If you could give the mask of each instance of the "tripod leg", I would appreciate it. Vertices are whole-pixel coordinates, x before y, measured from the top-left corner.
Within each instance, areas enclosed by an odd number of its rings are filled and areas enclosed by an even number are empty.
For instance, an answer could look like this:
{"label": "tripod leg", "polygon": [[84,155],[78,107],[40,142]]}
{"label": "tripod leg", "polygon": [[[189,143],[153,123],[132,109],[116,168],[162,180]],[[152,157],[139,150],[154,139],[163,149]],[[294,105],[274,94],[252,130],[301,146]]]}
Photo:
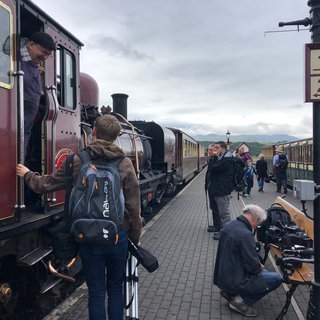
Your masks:
{"label": "tripod leg", "polygon": [[136,258],[132,256],[131,262],[132,278],[132,288],[133,294],[132,313],[132,319],[136,320],[140,319],[138,317],[138,283],[139,279],[138,277],[137,260]]}
{"label": "tripod leg", "polygon": [[125,296],[126,314],[126,319],[130,319],[130,286],[131,278],[130,274],[131,260],[131,256],[129,253],[128,258],[126,264],[126,285]]}

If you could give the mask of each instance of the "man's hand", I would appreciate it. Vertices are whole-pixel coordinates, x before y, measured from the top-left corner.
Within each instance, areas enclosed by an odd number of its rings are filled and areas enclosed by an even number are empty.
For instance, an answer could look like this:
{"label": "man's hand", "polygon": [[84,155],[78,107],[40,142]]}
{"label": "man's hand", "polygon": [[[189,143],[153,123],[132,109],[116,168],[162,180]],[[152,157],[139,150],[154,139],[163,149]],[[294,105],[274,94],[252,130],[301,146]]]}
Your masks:
{"label": "man's hand", "polygon": [[26,173],[30,171],[28,168],[21,164],[18,164],[16,170],[17,170],[17,174],[18,176],[23,178]]}

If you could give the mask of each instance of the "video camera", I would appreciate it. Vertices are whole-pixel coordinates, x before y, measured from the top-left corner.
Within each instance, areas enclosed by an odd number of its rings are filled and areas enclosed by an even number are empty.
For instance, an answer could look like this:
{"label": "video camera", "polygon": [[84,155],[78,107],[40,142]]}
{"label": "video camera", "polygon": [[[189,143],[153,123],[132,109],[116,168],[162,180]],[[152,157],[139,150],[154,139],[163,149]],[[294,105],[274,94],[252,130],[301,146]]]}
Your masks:
{"label": "video camera", "polygon": [[276,263],[281,269],[285,279],[292,275],[296,269],[301,267],[304,262],[309,263],[313,263],[313,242],[303,229],[299,228],[291,219],[290,215],[284,208],[279,205],[274,205],[267,210],[267,218],[257,229],[257,240],[265,244],[265,253],[262,262],[266,261],[270,246],[277,248],[281,251],[281,257],[276,257]]}
{"label": "video camera", "polygon": [[304,230],[295,225],[283,225],[279,220],[276,225],[271,225],[265,232],[264,243],[270,243],[277,244],[281,250],[289,249],[295,246],[302,246],[306,248],[313,248],[313,242],[311,238],[306,234]]}
{"label": "video camera", "polygon": [[267,210],[267,219],[257,229],[257,240],[265,244],[271,243],[277,246],[281,250],[290,249],[295,246],[302,246],[305,248],[313,248],[313,243],[312,239],[308,236],[304,230],[300,228],[292,221],[289,213],[282,207],[278,205],[274,205]]}
{"label": "video camera", "polygon": [[314,257],[313,259],[314,252],[313,248],[307,248],[303,246],[297,245],[290,249],[286,249],[282,251],[282,256],[280,257],[276,256],[276,263],[280,268],[284,276],[285,281],[290,275],[292,275],[295,271],[295,270],[302,267],[302,263],[309,263],[314,264]]}

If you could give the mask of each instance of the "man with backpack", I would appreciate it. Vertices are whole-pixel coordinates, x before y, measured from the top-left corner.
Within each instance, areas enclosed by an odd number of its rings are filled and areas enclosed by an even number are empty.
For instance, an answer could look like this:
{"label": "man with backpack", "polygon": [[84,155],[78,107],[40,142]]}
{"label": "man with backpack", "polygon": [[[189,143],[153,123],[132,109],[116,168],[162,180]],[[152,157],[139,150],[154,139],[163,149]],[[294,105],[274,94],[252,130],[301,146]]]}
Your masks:
{"label": "man with backpack", "polygon": [[[125,156],[124,152],[114,143],[120,132],[121,126],[119,122],[113,115],[102,115],[97,118],[92,132],[94,140],[87,148],[88,153],[92,162],[92,170],[95,170],[95,164],[107,163],[118,158],[117,169],[120,179],[120,183],[124,199],[123,220],[117,233],[116,243],[104,244],[80,242],[80,256],[82,261],[84,274],[88,288],[89,320],[106,320],[105,296],[107,291],[108,297],[108,318],[114,320],[123,319],[123,284],[125,276],[125,269],[128,250],[128,236],[136,246],[140,238],[142,227],[142,221],[140,213],[140,197],[139,184],[131,160]],[[31,172],[28,168],[21,164],[17,165],[17,176],[23,177],[28,186],[34,191],[38,193],[52,192],[66,188],[66,166],[64,162],[61,167],[51,174],[42,176],[35,172]],[[73,185],[79,184],[78,177],[81,169],[84,165],[79,156],[75,154],[73,162]],[[107,216],[111,203],[107,197],[107,189],[104,189],[106,197],[102,207],[103,215]],[[104,229],[106,239],[109,235],[109,230]],[[79,240],[83,239],[83,234],[79,233]]]}
{"label": "man with backpack", "polygon": [[283,186],[283,190],[284,194],[287,194],[287,175],[286,170],[288,166],[288,159],[281,146],[279,146],[275,149],[276,153],[273,158],[273,166],[275,171],[277,188],[276,192],[281,194],[281,189]]}

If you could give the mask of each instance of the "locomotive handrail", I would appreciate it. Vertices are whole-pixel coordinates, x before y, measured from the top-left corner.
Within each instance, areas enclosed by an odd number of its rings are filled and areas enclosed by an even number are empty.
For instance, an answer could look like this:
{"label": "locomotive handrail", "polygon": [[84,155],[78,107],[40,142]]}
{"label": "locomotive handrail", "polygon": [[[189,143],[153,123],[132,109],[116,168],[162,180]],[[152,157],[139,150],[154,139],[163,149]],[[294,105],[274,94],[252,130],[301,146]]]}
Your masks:
{"label": "locomotive handrail", "polygon": [[[21,142],[17,144],[18,160],[19,163],[24,164],[25,159],[24,146],[24,102],[23,104],[24,98],[24,86],[23,82],[24,72],[22,71],[18,71],[13,73],[13,77],[17,77],[18,81],[17,80],[18,86],[17,85],[18,97],[18,140],[16,140]],[[24,185],[23,178],[18,177],[18,203],[14,206],[16,208],[25,209],[24,198]]]}
{"label": "locomotive handrail", "polygon": [[[54,169],[56,153],[56,122],[58,114],[59,109],[59,105],[57,97],[57,90],[56,86],[52,85],[53,86],[47,86],[46,88],[47,92],[50,92],[53,102],[52,119],[51,118],[52,124],[51,128],[52,142],[52,158],[52,160],[51,158],[53,170]],[[56,191],[52,192],[52,197],[50,200],[48,197],[48,201],[52,202],[56,202]]]}

